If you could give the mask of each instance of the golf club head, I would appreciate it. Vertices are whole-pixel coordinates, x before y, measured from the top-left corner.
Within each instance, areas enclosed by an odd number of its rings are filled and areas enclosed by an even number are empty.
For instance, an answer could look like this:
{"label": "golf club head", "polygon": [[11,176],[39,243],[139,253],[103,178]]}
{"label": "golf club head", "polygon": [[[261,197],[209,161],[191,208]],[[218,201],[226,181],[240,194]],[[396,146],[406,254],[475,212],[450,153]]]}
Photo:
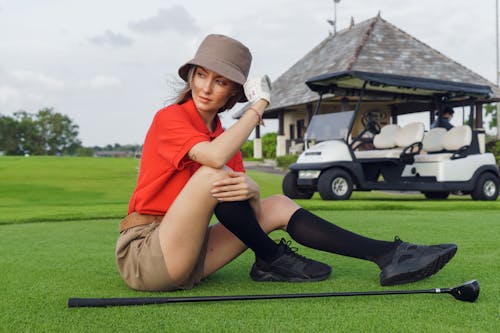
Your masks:
{"label": "golf club head", "polygon": [[450,293],[452,294],[454,298],[462,301],[473,302],[478,298],[480,290],[480,288],[479,284],[477,280],[471,280],[451,289]]}

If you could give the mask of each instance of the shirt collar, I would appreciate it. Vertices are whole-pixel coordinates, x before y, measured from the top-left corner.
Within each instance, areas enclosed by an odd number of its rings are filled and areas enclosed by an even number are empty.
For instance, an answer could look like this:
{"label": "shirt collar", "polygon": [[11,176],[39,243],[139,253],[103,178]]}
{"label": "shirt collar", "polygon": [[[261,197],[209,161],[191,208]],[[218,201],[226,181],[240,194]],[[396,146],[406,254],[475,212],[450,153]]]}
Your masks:
{"label": "shirt collar", "polygon": [[192,98],[191,98],[181,105],[188,114],[195,128],[199,131],[207,135],[212,139],[216,137],[222,133],[223,129],[218,114],[215,118],[216,124],[215,130],[212,132],[209,130],[200,114],[197,109]]}

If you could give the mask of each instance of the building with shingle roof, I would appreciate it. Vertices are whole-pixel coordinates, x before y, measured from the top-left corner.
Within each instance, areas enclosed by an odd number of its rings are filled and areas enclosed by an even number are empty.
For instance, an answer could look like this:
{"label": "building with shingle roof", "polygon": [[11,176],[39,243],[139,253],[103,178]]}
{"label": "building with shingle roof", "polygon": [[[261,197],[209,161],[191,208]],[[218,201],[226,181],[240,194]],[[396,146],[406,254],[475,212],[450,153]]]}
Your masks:
{"label": "building with shingle roof", "polygon": [[[495,84],[398,28],[379,16],[372,18],[354,25],[326,38],[274,81],[272,85],[271,106],[265,111],[264,118],[279,118],[279,131],[277,152],[278,156],[287,153],[294,140],[302,138],[318,98],[318,94],[310,90],[305,83],[309,78],[328,73],[347,71],[360,71],[409,76],[485,85],[491,86],[493,94],[492,99],[500,98],[500,89]],[[330,112],[340,111],[346,108],[346,104],[354,101],[354,97],[347,101],[345,96],[331,96],[331,105],[335,106],[336,99],[338,108],[333,107]],[[232,117],[237,118],[250,106],[246,105]],[[258,127],[256,138],[260,137]]]}

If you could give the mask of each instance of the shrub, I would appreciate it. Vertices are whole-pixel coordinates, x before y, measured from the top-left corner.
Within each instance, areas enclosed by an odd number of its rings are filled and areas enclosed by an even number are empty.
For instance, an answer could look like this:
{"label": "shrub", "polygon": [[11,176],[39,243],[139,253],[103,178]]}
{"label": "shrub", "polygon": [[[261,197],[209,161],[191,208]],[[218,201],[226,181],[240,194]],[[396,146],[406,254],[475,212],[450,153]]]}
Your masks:
{"label": "shrub", "polygon": [[280,156],[276,158],[277,166],[283,168],[283,169],[287,169],[289,165],[296,162],[298,158],[298,155],[294,154],[287,154],[289,155]]}
{"label": "shrub", "polygon": [[262,138],[262,147],[263,157],[266,158],[274,158],[277,156],[276,155],[277,133],[266,133]]}
{"label": "shrub", "polygon": [[242,151],[243,158],[252,158],[254,153],[253,147],[254,143],[253,140],[251,140],[246,142],[245,142],[241,148],[241,153]]}
{"label": "shrub", "polygon": [[85,147],[78,147],[75,152],[75,155],[81,157],[89,157],[93,156],[95,152],[93,148]]}
{"label": "shrub", "polygon": [[488,142],[486,145],[486,152],[488,152],[492,153],[495,157],[498,165],[500,165],[500,140],[495,140]]}

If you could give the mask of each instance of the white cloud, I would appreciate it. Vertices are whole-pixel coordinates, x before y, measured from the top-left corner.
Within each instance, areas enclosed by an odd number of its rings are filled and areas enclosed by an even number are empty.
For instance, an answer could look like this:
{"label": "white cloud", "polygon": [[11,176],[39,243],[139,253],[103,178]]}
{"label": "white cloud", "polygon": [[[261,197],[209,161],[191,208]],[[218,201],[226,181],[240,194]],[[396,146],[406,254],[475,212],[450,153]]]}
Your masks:
{"label": "white cloud", "polygon": [[20,95],[19,91],[11,87],[7,86],[0,86],[0,103],[3,104],[7,104],[12,101],[17,100],[20,96]]}
{"label": "white cloud", "polygon": [[155,16],[137,21],[130,22],[128,26],[132,30],[141,33],[149,34],[152,33],[154,34],[167,31],[172,31],[184,34],[196,33],[200,30],[195,20],[184,7],[178,5],[165,9],[160,9]]}
{"label": "white cloud", "polygon": [[9,73],[12,78],[21,83],[26,84],[32,84],[40,86],[52,90],[61,90],[64,86],[64,82],[58,79],[49,76],[43,73],[35,72],[27,70],[13,70]]}
{"label": "white cloud", "polygon": [[114,32],[110,30],[106,30],[103,34],[89,38],[89,41],[94,44],[101,46],[105,45],[106,46],[119,47],[128,46],[132,45],[133,41],[132,39],[122,34]]}
{"label": "white cloud", "polygon": [[37,110],[43,107],[47,107],[56,104],[60,97],[68,92],[66,84],[61,80],[48,75],[44,73],[35,71],[22,69],[0,70],[0,104],[2,112],[13,112],[20,109],[27,110]]}
{"label": "white cloud", "polygon": [[99,75],[90,79],[86,85],[92,88],[104,88],[120,86],[122,84],[121,80],[117,78],[112,76]]}
{"label": "white cloud", "polygon": [[32,102],[36,102],[38,103],[44,101],[45,96],[39,93],[34,93],[32,92],[27,94],[27,99]]}

